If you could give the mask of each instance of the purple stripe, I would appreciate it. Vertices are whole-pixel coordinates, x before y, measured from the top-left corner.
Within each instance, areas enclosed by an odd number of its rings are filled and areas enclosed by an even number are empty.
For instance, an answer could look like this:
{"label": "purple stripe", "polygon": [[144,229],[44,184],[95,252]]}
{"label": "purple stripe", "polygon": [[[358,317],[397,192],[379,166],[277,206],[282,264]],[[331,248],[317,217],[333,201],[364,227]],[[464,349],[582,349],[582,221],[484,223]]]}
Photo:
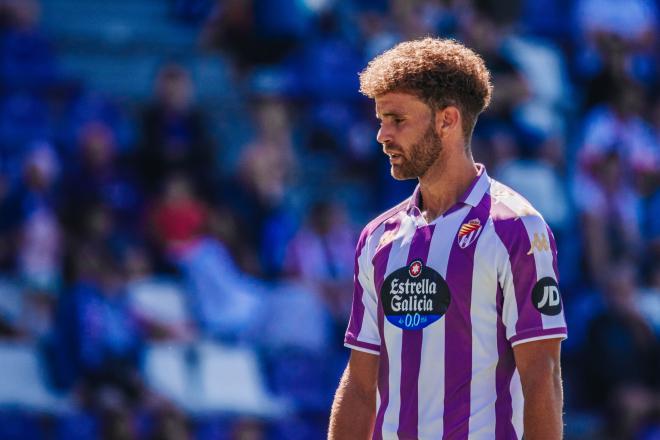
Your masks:
{"label": "purple stripe", "polygon": [[[423,337],[423,330],[403,330],[402,337],[401,368],[399,427],[397,431],[399,438],[417,438],[418,434],[418,387]],[[436,225],[419,227],[413,235],[408,256],[407,266],[416,260],[422,260],[425,265],[428,255],[432,236]]]}
{"label": "purple stripe", "polygon": [[512,344],[519,341],[529,339],[541,337],[546,336],[567,336],[567,327],[557,327],[555,328],[543,329],[527,331],[522,332],[517,334],[510,339],[510,341]]}
{"label": "purple stripe", "polygon": [[510,343],[506,338],[506,329],[502,321],[503,305],[503,293],[500,285],[498,283],[497,292],[497,338],[498,360],[496,368],[496,392],[495,413],[496,417],[495,424],[495,438],[505,440],[512,439],[516,439],[516,435],[512,420],[513,411],[512,408],[512,399],[510,391],[510,385],[513,374],[515,370],[515,361]]}
{"label": "purple stripe", "polygon": [[[380,299],[380,290],[384,281],[387,264],[392,246],[392,242],[390,242],[376,253],[373,260],[374,270],[374,281],[378,303],[378,325],[381,343],[379,361],[378,384],[378,391],[380,394],[380,406],[377,410],[376,418],[373,435],[373,440],[382,440],[382,429],[385,412],[389,403],[389,359],[384,332],[384,314]],[[385,225],[385,232],[398,230],[401,222],[390,222]]]}
{"label": "purple stripe", "polygon": [[354,346],[378,352],[380,351],[380,345],[368,343],[367,342],[359,341],[356,339],[346,338],[344,343]]}
{"label": "purple stripe", "polygon": [[[523,221],[512,212],[509,219],[494,222],[496,233],[506,248],[509,256],[513,286],[515,293],[518,312],[518,318],[516,322],[516,333],[530,329],[543,328],[541,315],[533,306],[531,292],[537,280],[537,276],[534,256],[526,254],[531,248],[531,243]],[[511,210],[501,203],[496,204],[498,210]]]}
{"label": "purple stripe", "polygon": [[363,232],[358,243],[354,265],[354,288],[352,308],[348,329],[345,337],[345,341],[357,341],[357,339],[361,330],[364,316],[364,305],[362,300],[363,292],[363,288],[359,280],[359,266],[358,261],[361,254],[365,251],[367,234]]}
{"label": "purple stripe", "polygon": [[[472,340],[471,307],[472,283],[475,251],[478,239],[463,250],[458,244],[458,239],[454,237],[448,260],[446,280],[451,294],[451,302],[445,317],[445,389],[443,422],[444,426],[443,439],[460,440],[467,439],[469,431],[470,403],[470,390],[472,374]],[[478,205],[470,210],[462,222],[464,223],[478,217],[482,225],[486,224],[490,209],[490,195],[486,194]]]}

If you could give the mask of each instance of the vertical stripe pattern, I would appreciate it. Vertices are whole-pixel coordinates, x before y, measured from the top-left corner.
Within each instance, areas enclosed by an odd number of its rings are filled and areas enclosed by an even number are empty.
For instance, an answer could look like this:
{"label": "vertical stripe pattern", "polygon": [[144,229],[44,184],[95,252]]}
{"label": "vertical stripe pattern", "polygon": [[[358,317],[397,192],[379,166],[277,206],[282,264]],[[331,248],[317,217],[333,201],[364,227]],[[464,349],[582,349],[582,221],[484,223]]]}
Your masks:
{"label": "vertical stripe pattern", "polygon": [[[463,249],[458,245],[458,240],[454,238],[449,257],[446,280],[452,296],[452,301],[446,315],[445,350],[445,358],[451,361],[445,364],[445,396],[444,403],[443,440],[462,440],[467,438],[469,430],[470,404],[470,393],[472,373],[472,333],[471,310],[472,285],[475,244],[469,245]],[[486,194],[483,201],[476,207],[472,208],[464,218],[464,223],[477,218],[483,226],[488,218],[490,203],[490,197]]]}
{"label": "vertical stripe pattern", "polygon": [[[383,330],[384,326],[384,317],[379,293],[385,278],[385,273],[390,253],[393,245],[390,241],[375,255],[373,260],[374,272],[374,281],[376,294],[379,299],[379,304],[377,313],[378,317],[378,324],[381,343],[379,362],[378,385],[378,389],[380,405],[378,409],[375,423],[373,436],[374,440],[382,440],[382,428],[384,419],[384,415],[389,403],[389,360],[388,351]],[[400,222],[391,222],[385,225],[385,233],[390,232],[396,232],[400,226]]]}
{"label": "vertical stripe pattern", "polygon": [[[399,427],[397,432],[400,438],[406,438],[416,439],[418,435],[418,387],[423,330],[403,330],[401,358],[401,405],[399,415]],[[435,225],[417,227],[411,243],[406,265],[410,265],[414,260],[421,260],[426,265],[431,240]]]}
{"label": "vertical stripe pattern", "polygon": [[516,438],[511,420],[512,416],[512,404],[510,390],[511,379],[515,369],[515,364],[511,347],[506,338],[506,330],[503,323],[502,316],[502,312],[504,300],[502,289],[498,286],[497,295],[497,306],[498,310],[497,323],[497,340],[498,360],[496,368],[496,381],[495,388],[496,392],[495,411],[495,439],[511,439]]}
{"label": "vertical stripe pattern", "polygon": [[[546,338],[565,338],[566,332],[563,312],[557,315],[543,314],[534,302],[532,292],[538,280],[547,277],[558,279],[555,240],[543,219],[524,199],[508,188],[489,178],[481,166],[479,174],[460,200],[440,217],[427,224],[421,216],[421,197],[413,197],[374,220],[364,230],[357,247],[355,269],[356,278],[352,308],[345,344],[351,348],[379,355],[377,407],[373,438],[379,440],[520,440],[523,433],[523,398],[520,377],[515,365],[513,345]],[[407,275],[392,277],[392,290],[397,279],[405,278],[407,300],[447,301],[448,288],[449,304],[444,316],[411,330],[388,315],[394,303],[383,305],[383,284],[393,272],[408,268],[417,259],[434,272],[433,277],[442,287],[442,296],[434,297],[425,277],[416,282]]]}

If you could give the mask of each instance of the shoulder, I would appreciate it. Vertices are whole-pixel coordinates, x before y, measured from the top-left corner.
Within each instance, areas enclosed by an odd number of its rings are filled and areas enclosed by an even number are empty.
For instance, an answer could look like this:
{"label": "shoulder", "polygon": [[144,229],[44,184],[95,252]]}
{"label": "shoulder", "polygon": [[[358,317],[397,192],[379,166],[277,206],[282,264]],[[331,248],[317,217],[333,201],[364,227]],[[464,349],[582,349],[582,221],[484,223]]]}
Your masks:
{"label": "shoulder", "polygon": [[550,235],[550,230],[541,214],[522,196],[509,187],[491,178],[491,185],[490,189],[491,199],[490,217],[492,218],[496,233],[507,248],[511,249],[523,244],[529,247],[529,243],[534,239],[534,234],[541,235]]}
{"label": "shoulder", "polygon": [[398,222],[398,217],[401,212],[405,211],[408,205],[410,198],[404,199],[404,201],[382,213],[370,221],[363,229],[360,235],[359,244],[360,247],[364,245],[370,237],[374,235],[378,231],[382,229],[381,227],[385,227],[389,224],[393,225]]}

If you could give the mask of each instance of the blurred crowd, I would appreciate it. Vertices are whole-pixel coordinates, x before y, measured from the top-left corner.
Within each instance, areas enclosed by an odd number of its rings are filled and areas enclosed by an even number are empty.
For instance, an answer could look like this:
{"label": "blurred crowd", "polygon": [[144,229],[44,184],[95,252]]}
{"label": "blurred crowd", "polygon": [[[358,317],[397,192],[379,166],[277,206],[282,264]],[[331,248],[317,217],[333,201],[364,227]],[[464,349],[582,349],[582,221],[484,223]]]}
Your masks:
{"label": "blurred crowd", "polygon": [[[485,164],[490,174],[524,194],[546,218],[558,241],[560,279],[570,332],[563,351],[566,404],[567,438],[660,439],[660,2],[651,0],[217,0],[170,0],[168,8],[172,25],[196,28],[199,42],[188,50],[221,60],[228,70],[226,81],[204,86],[233,92],[240,102],[225,113],[212,112],[185,61],[164,58],[154,73],[152,99],[129,102],[88,85],[87,78],[70,76],[61,65],[57,38],[47,32],[38,0],[0,0],[0,342],[33,345],[44,362],[49,390],[71,398],[74,410],[61,420],[21,412],[27,421],[21,426],[14,412],[0,410],[3,439],[21,430],[30,438],[184,438],[293,439],[323,438],[332,395],[349,353],[341,346],[352,299],[353,256],[357,235],[365,221],[411,194],[414,182],[394,182],[375,138],[377,128],[372,102],[359,95],[357,74],[372,57],[401,41],[432,35],[458,39],[481,54],[492,73],[495,89],[492,104],[479,120],[473,141],[474,159]],[[265,418],[245,413],[198,418],[153,386],[144,358],[158,344],[193,347],[206,342],[254,351],[269,393],[288,402],[287,415]]]}

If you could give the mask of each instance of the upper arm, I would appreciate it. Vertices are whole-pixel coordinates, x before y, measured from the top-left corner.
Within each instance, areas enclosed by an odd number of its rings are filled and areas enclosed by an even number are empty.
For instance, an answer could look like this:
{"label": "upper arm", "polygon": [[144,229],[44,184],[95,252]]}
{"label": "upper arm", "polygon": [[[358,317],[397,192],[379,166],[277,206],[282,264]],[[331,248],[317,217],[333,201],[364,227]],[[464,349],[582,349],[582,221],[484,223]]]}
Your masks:
{"label": "upper arm", "polygon": [[378,366],[379,356],[356,350],[352,350],[347,369],[346,374],[347,385],[360,393],[364,398],[374,398],[377,386]]}
{"label": "upper arm", "polygon": [[515,361],[520,377],[521,383],[524,389],[530,384],[538,380],[544,381],[555,375],[559,375],[560,371],[560,339],[549,339],[523,343],[519,344],[513,347]]}
{"label": "upper arm", "polygon": [[563,308],[558,281],[557,264],[557,250],[552,232],[543,219],[537,215],[527,215],[496,225],[496,229],[506,252],[500,267],[500,283],[503,293],[502,319],[506,327],[506,337],[514,346],[526,342],[557,338],[564,339],[567,334]]}

